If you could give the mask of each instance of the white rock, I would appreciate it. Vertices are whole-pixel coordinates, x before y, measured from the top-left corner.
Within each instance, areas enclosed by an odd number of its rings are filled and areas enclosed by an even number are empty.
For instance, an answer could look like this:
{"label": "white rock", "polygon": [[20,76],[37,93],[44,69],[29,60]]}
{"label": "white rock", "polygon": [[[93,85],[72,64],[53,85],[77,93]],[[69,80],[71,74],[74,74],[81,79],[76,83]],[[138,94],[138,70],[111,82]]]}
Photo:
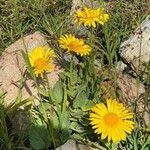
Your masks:
{"label": "white rock", "polygon": [[130,64],[133,70],[138,71],[143,69],[143,63],[148,63],[150,60],[150,16],[148,16],[143,22],[135,31],[133,35],[131,35],[129,39],[121,44],[120,50],[120,54],[123,59],[128,63]]}
{"label": "white rock", "polygon": [[121,61],[118,62],[116,67],[119,72],[121,72],[125,70],[127,66],[126,64],[125,64]]}
{"label": "white rock", "polygon": [[[12,44],[7,48],[4,51],[0,57],[0,89],[6,92],[7,92],[5,99],[7,104],[14,101],[18,94],[19,90],[18,86],[20,83],[21,78],[23,78],[23,76],[25,69],[25,64],[21,54],[21,50],[26,51],[30,50],[38,46],[48,46],[48,45],[43,35],[39,32],[36,32],[23,38],[18,40]],[[32,95],[36,95],[38,93],[33,85],[33,81],[30,79],[26,79],[23,85],[22,90],[22,99],[25,99]],[[48,74],[49,81],[51,86],[53,86],[56,82],[58,79],[58,74],[60,71],[58,67],[54,68],[56,69],[52,73]]]}

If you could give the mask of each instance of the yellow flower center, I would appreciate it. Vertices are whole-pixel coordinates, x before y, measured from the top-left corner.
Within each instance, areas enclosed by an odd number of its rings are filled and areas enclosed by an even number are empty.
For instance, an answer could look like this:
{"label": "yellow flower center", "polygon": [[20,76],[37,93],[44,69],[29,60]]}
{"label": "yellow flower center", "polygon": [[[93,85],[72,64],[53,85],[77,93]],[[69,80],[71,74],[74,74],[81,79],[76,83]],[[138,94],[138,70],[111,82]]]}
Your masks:
{"label": "yellow flower center", "polygon": [[35,62],[35,68],[38,70],[43,70],[44,71],[47,65],[47,62],[42,58],[38,58]]}
{"label": "yellow flower center", "polygon": [[95,14],[85,14],[84,19],[91,20],[96,19],[94,18],[98,18],[99,17]]}
{"label": "yellow flower center", "polygon": [[76,51],[77,51],[82,47],[78,45],[80,44],[76,44],[73,40],[73,42],[70,42],[68,45],[69,49]]}
{"label": "yellow flower center", "polygon": [[118,124],[119,120],[118,114],[117,116],[115,113],[110,112],[106,114],[103,119],[104,119],[104,122],[107,126],[112,127],[113,127]]}

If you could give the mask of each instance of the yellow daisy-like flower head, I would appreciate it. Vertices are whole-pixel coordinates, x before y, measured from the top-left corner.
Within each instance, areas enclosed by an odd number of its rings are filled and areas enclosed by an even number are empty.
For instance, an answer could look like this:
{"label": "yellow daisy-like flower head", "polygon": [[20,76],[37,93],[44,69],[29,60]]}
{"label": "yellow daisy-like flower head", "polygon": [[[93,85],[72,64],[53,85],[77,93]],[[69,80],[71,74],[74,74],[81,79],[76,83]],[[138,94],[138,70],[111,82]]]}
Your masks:
{"label": "yellow daisy-like flower head", "polygon": [[43,77],[43,73],[47,71],[50,72],[54,69],[54,65],[53,61],[55,56],[54,52],[50,48],[44,47],[37,47],[30,51],[29,53],[29,60],[31,64],[31,65],[34,69],[34,72],[37,77],[39,76]]}
{"label": "yellow daisy-like flower head", "polygon": [[85,55],[89,55],[89,53],[90,53],[92,49],[89,45],[85,44],[84,40],[83,39],[79,39],[74,36],[70,34],[66,34],[66,35],[60,37],[59,42],[61,48],[65,49],[69,52],[74,52],[78,55],[82,55],[81,56]]}
{"label": "yellow daisy-like flower head", "polygon": [[83,10],[77,10],[76,14],[75,15],[75,23],[76,21],[79,25],[83,24],[85,26],[90,26],[88,27],[93,26],[94,28],[96,27],[96,23],[98,23],[102,25],[109,20],[109,15],[105,13],[104,12],[104,8],[93,9],[85,7],[84,8]]}
{"label": "yellow daisy-like flower head", "polygon": [[100,134],[101,134],[101,139],[106,139],[104,138],[108,137],[108,141],[109,143],[112,139],[113,142],[117,142],[126,139],[127,133],[131,134],[131,130],[132,131],[134,127],[134,123],[131,119],[133,118],[133,114],[129,112],[129,110],[125,107],[124,107],[122,103],[117,102],[116,100],[108,99],[105,106],[103,103],[97,104],[90,110],[92,111],[90,114],[90,124],[91,124],[93,129],[95,129],[95,133]]}

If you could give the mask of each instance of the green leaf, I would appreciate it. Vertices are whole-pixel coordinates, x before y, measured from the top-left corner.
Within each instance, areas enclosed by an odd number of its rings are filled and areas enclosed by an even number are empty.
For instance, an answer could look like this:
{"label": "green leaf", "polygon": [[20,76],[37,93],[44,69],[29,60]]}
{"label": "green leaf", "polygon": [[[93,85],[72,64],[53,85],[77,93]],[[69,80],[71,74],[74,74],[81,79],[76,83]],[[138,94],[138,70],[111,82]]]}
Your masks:
{"label": "green leaf", "polygon": [[1,90],[0,91],[0,104],[3,104],[5,96],[6,93]]}
{"label": "green leaf", "polygon": [[57,103],[61,103],[63,99],[63,86],[61,82],[62,81],[57,81],[57,82],[54,87],[52,91],[52,100],[53,98],[56,102],[57,100]]}
{"label": "green leaf", "polygon": [[59,117],[55,114],[53,118],[53,124],[56,132],[55,136],[57,137],[54,139],[60,140],[56,142],[58,142],[58,145],[63,144],[69,139],[71,131],[70,128],[70,117],[69,110],[67,109],[64,114],[63,117],[59,118],[57,118]]}
{"label": "green leaf", "polygon": [[94,102],[90,100],[88,100],[86,104],[80,108],[84,111],[88,111],[94,106]]}
{"label": "green leaf", "polygon": [[77,122],[72,122],[70,126],[70,130],[71,129],[76,132],[79,133],[83,133],[85,131],[83,127]]}
{"label": "green leaf", "polygon": [[34,99],[34,97],[32,96],[18,103],[13,103],[8,106],[6,110],[6,111],[9,115],[13,115],[14,112],[21,106],[22,106],[26,107],[30,105],[31,107],[32,102]]}
{"label": "green leaf", "polygon": [[28,54],[23,51],[21,51],[23,58],[26,64],[26,66],[29,72],[33,79],[35,79],[35,77],[33,69],[30,63],[30,61],[28,55]]}
{"label": "green leaf", "polygon": [[51,144],[51,140],[49,138],[49,134],[47,129],[43,126],[32,126],[29,133],[29,137],[30,143],[33,148],[37,150],[45,149],[49,147]]}
{"label": "green leaf", "polygon": [[63,116],[62,129],[69,130],[70,122],[70,118],[69,120],[70,116],[68,108],[66,112],[65,110],[65,114]]}
{"label": "green leaf", "polygon": [[39,87],[39,93],[44,96],[47,97],[49,97],[48,91],[45,89],[41,87]]}
{"label": "green leaf", "polygon": [[73,107],[76,108],[80,108],[86,105],[87,104],[89,100],[88,101],[87,95],[85,91],[81,91],[83,92],[78,93],[73,103]]}

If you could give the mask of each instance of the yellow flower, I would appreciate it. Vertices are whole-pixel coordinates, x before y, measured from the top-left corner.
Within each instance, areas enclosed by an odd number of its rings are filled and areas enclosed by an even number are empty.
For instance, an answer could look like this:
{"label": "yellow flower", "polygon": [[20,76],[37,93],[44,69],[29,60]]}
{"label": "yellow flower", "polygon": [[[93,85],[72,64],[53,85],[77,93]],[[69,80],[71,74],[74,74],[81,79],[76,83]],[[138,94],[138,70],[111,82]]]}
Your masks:
{"label": "yellow flower", "polygon": [[89,55],[89,53],[90,53],[92,49],[89,45],[85,44],[84,40],[83,39],[79,39],[74,36],[70,34],[66,34],[66,35],[60,37],[59,42],[61,48],[65,49],[69,52],[74,52],[78,55],[82,55],[81,56],[85,55]]}
{"label": "yellow flower", "polygon": [[102,25],[104,25],[104,23],[108,21],[109,17],[109,15],[105,13],[104,12],[104,8],[93,9],[85,7],[83,10],[77,10],[76,14],[75,15],[75,23],[76,21],[79,25],[83,24],[85,26],[90,26],[88,27],[93,26],[94,28],[96,27],[96,23],[98,23]]}
{"label": "yellow flower", "polygon": [[112,139],[113,142],[117,142],[126,139],[127,133],[131,134],[131,130],[132,131],[134,127],[134,123],[131,119],[133,118],[133,114],[129,112],[129,111],[125,106],[124,108],[123,104],[111,99],[107,99],[107,106],[102,103],[98,104],[97,104],[90,110],[92,111],[90,114],[90,124],[91,124],[93,129],[95,129],[95,133],[100,134],[101,134],[101,139],[108,137],[108,141],[109,143]]}
{"label": "yellow flower", "polygon": [[54,50],[49,49],[51,48],[41,47],[37,47],[35,48],[30,52],[29,53],[29,60],[31,64],[32,67],[34,67],[34,71],[36,76],[40,76],[43,77],[43,73],[46,71],[51,72],[54,68],[53,60],[54,60],[55,55],[53,51]]}

